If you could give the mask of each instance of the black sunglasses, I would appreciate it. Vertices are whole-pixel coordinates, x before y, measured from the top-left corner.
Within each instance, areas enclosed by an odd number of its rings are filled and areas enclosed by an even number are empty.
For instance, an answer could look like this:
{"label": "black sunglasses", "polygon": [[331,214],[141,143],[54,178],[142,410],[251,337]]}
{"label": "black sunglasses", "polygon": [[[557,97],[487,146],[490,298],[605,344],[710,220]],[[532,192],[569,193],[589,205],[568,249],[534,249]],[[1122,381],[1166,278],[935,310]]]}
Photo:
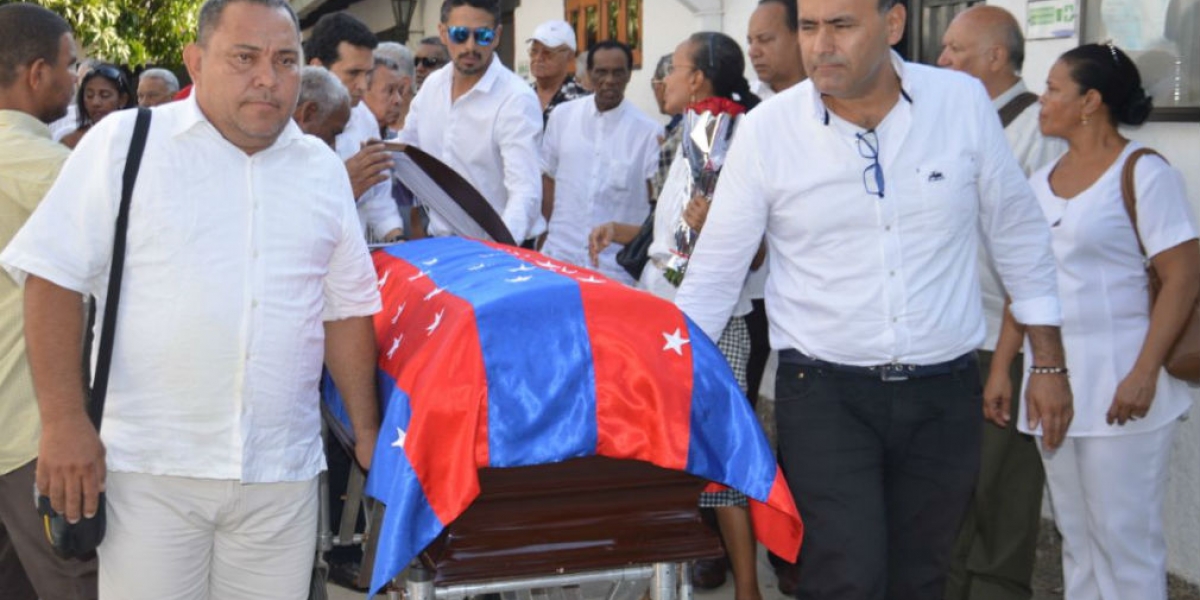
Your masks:
{"label": "black sunglasses", "polygon": [[441,59],[433,57],[414,57],[413,62],[415,67],[436,68],[444,64]]}

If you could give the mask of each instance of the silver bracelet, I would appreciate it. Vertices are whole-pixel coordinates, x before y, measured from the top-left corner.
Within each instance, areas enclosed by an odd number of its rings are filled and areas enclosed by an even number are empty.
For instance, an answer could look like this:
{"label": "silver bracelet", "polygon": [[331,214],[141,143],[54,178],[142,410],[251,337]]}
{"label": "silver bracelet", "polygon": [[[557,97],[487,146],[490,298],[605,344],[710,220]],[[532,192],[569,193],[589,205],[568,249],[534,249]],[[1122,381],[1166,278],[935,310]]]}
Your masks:
{"label": "silver bracelet", "polygon": [[1027,370],[1031,374],[1055,374],[1068,375],[1069,371],[1066,367],[1056,366],[1032,366]]}

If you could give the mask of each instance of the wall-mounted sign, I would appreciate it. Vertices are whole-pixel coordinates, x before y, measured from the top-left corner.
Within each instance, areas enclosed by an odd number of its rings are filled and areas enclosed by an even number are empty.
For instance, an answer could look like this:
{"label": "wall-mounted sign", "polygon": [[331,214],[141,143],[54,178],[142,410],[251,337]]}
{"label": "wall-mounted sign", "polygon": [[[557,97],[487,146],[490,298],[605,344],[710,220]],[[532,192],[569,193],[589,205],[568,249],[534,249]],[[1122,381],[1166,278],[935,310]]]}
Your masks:
{"label": "wall-mounted sign", "polygon": [[1029,0],[1027,6],[1026,39],[1043,39],[1066,38],[1075,36],[1077,32],[1078,20],[1078,13],[1075,0]]}

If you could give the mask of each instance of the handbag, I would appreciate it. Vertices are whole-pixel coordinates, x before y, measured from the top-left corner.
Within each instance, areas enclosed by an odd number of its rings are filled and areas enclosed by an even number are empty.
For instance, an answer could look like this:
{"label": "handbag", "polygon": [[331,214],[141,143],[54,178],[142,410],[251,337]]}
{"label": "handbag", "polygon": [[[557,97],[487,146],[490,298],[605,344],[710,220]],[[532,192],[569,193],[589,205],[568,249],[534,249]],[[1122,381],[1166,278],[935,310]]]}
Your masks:
{"label": "handbag", "polygon": [[[1170,349],[1164,362],[1164,367],[1169,375],[1192,384],[1200,384],[1200,304],[1200,298],[1193,304],[1188,318]],[[1141,148],[1131,153],[1124,164],[1121,177],[1121,191],[1125,209],[1131,222],[1142,255],[1146,257],[1146,252],[1137,228],[1136,193],[1134,182],[1134,168],[1138,159],[1146,155],[1162,156],[1151,148]],[[1145,263],[1149,284],[1149,297],[1152,308],[1162,284],[1151,261],[1147,258]]]}
{"label": "handbag", "polygon": [[[88,414],[98,433],[101,426],[109,376],[114,337],[114,330],[121,288],[131,196],[140,166],[151,118],[151,110],[139,108],[123,174],[122,190],[115,231],[106,305],[102,322],[95,374],[89,395]],[[64,558],[87,558],[94,552],[104,537],[106,528],[105,495],[100,492],[97,512],[91,518],[83,518],[73,524],[52,508],[49,498],[37,493],[37,509],[43,519],[46,536],[57,555]]]}
{"label": "handbag", "polygon": [[623,268],[636,280],[640,280],[644,268],[649,259],[648,251],[653,239],[653,234],[655,215],[653,207],[635,237],[618,252],[615,258],[617,263]]}

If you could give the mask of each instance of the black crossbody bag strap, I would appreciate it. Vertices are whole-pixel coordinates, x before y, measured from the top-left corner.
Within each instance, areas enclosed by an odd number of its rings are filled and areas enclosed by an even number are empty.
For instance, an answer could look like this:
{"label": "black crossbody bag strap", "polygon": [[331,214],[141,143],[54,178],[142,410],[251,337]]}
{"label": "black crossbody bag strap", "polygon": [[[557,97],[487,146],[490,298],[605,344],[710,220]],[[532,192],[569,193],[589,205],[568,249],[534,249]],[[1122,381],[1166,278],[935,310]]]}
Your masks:
{"label": "black crossbody bag strap", "polygon": [[122,190],[116,223],[106,303],[101,329],[97,358],[89,406],[89,415],[98,432],[101,427],[110,369],[126,248],[126,238],[131,198],[140,167],[151,118],[151,110],[139,107],[122,180]]}

